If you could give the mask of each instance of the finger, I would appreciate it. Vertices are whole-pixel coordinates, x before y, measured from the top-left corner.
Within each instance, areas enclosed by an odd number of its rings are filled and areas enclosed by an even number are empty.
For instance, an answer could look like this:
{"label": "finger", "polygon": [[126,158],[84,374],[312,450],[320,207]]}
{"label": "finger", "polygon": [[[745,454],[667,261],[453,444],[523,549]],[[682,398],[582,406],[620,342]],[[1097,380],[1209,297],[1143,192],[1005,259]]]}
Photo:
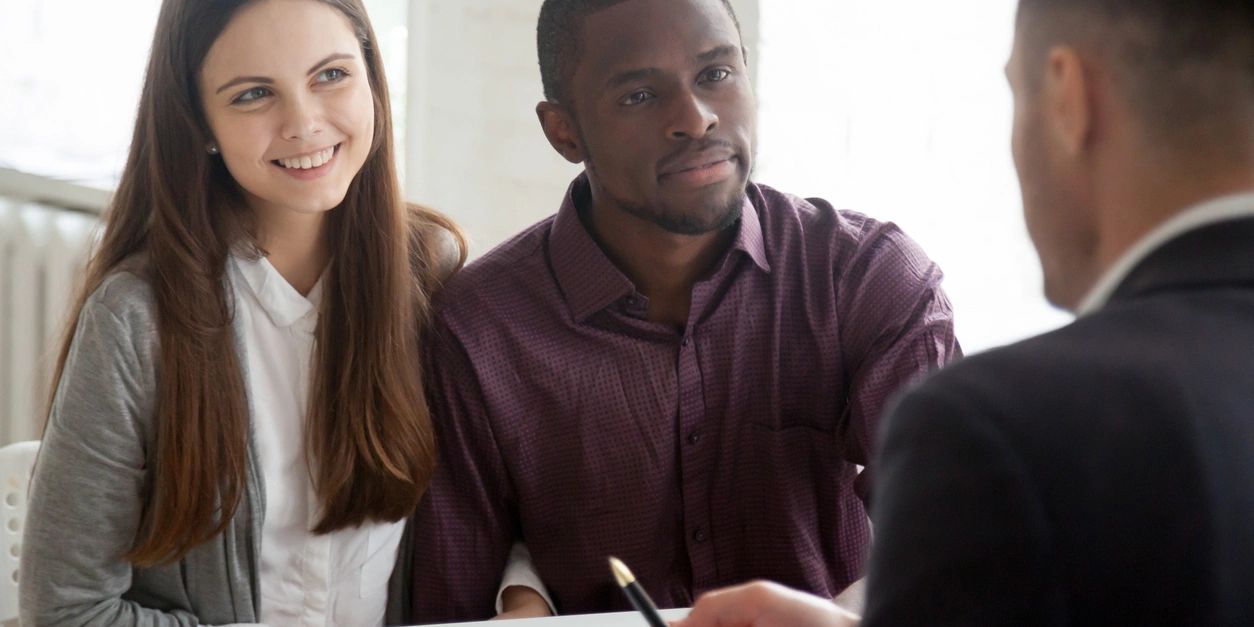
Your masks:
{"label": "finger", "polygon": [[762,596],[763,583],[757,582],[709,592],[699,597],[687,619],[679,627],[751,627],[759,618],[764,606],[759,600]]}

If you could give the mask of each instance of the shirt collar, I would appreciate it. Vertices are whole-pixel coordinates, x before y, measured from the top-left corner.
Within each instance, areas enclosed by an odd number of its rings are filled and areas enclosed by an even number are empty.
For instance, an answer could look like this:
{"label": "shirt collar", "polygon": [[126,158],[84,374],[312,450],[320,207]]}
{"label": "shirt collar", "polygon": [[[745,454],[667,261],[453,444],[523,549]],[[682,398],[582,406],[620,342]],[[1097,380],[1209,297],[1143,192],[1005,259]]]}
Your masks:
{"label": "shirt collar", "polygon": [[317,282],[307,296],[302,296],[264,257],[252,258],[243,255],[233,254],[231,259],[244,283],[271,320],[277,327],[289,327],[312,313],[316,317],[321,302],[325,273]]}
{"label": "shirt collar", "polygon": [[1211,224],[1254,216],[1254,193],[1242,193],[1212,199],[1193,206],[1172,217],[1143,237],[1119,258],[1099,279],[1080,303],[1076,310],[1077,315],[1082,316],[1096,312],[1106,305],[1119,286],[1137,266],[1152,253],[1170,241],[1186,233]]}
{"label": "shirt collar", "polygon": [[[575,320],[580,323],[595,313],[624,298],[636,294],[635,285],[613,263],[591,236],[580,218],[577,199],[590,198],[586,173],[581,173],[570,185],[551,228],[548,255],[555,277]],[[769,273],[771,269],[766,253],[764,238],[758,212],[750,197],[745,195],[736,240],[716,267],[723,268],[732,253],[739,251],[749,256],[762,271]]]}
{"label": "shirt collar", "polygon": [[759,269],[766,273],[771,273],[771,266],[768,260],[764,234],[762,230],[761,217],[756,205],[761,205],[765,211],[766,201],[755,184],[750,183],[744,198],[738,236],[731,250],[738,250],[748,255]]}

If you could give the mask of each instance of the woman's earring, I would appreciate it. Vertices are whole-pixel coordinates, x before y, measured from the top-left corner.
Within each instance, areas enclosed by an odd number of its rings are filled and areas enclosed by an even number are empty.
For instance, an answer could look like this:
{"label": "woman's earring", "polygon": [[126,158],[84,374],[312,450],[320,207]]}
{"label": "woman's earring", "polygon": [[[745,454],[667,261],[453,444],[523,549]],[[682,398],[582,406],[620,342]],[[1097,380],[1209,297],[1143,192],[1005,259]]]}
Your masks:
{"label": "woman's earring", "polygon": [[215,144],[209,144],[206,149],[209,154],[214,155],[219,154],[219,147]]}

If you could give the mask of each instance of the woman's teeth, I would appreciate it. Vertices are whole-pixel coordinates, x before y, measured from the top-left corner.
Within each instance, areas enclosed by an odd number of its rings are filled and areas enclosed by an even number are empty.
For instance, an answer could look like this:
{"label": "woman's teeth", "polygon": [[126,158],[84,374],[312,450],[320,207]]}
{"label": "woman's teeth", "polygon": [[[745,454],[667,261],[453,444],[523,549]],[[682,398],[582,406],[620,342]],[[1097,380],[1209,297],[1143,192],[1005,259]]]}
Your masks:
{"label": "woman's teeth", "polygon": [[319,167],[323,165],[331,159],[334,154],[334,146],[310,155],[276,160],[284,167],[294,169],[309,169]]}

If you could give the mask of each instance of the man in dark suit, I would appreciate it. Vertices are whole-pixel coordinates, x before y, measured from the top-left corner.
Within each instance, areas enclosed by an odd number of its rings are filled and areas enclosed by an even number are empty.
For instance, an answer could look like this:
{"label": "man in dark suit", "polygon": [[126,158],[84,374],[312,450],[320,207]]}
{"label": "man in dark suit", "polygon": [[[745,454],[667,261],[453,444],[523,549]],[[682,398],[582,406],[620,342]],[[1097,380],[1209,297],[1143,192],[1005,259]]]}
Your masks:
{"label": "man in dark suit", "polygon": [[[872,507],[875,535],[864,623],[874,625],[1254,625],[1254,3],[1244,0],[1020,0],[1015,47],[1006,71],[1015,95],[1014,157],[1022,183],[1026,222],[1042,262],[1048,299],[1080,314],[1074,323],[1058,331],[966,360],[935,375],[900,401],[886,420]],[[700,598],[685,625],[848,625],[856,620],[825,601],[760,582]]]}

